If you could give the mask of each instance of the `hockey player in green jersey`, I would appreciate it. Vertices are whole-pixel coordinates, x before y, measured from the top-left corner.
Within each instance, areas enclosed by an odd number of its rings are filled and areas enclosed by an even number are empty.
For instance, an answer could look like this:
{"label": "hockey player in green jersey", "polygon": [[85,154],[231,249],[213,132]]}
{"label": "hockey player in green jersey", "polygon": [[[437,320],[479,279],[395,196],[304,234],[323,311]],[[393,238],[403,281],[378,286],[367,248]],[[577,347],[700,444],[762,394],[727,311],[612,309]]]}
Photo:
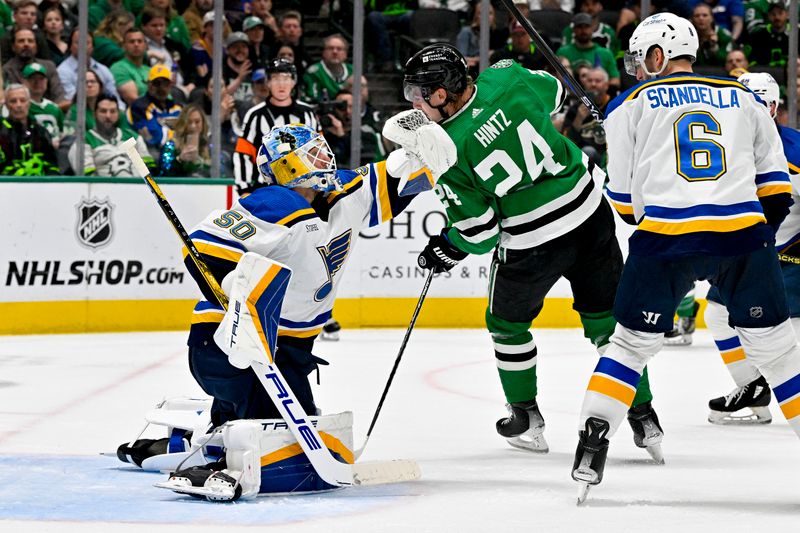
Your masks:
{"label": "hockey player in green jersey", "polygon": [[[544,422],[537,404],[537,348],[529,329],[541,310],[545,296],[559,278],[564,277],[571,283],[575,310],[579,313],[586,338],[602,350],[616,327],[611,311],[623,261],[616,237],[612,212],[602,193],[604,173],[590,164],[586,155],[552,126],[550,117],[561,105],[565,94],[558,80],[544,71],[530,71],[509,60],[500,61],[482,73],[474,83],[468,76],[465,59],[454,47],[436,43],[415,54],[405,65],[404,90],[406,99],[445,129],[458,149],[458,162],[436,180],[435,191],[446,210],[449,225],[432,239],[417,259],[421,267],[447,271],[468,255],[493,252],[486,323],[493,340],[498,371],[510,415],[497,421],[496,430],[513,446],[540,452],[549,451],[543,435]],[[652,406],[647,373],[643,374],[628,415],[637,445],[658,456],[663,434]],[[393,126],[390,120],[383,134],[388,135]]]}

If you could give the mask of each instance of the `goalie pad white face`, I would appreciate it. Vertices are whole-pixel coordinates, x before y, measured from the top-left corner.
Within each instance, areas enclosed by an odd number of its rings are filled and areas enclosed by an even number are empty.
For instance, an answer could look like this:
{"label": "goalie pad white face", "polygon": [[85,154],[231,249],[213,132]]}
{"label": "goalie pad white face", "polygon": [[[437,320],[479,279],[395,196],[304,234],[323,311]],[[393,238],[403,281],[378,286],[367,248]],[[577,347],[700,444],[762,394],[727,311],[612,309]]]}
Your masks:
{"label": "goalie pad white face", "polygon": [[249,252],[242,256],[236,268],[224,281],[226,285],[230,282],[229,307],[214,336],[215,342],[228,357],[231,364],[236,367],[242,369],[249,367],[252,361],[272,362],[274,356],[281,306],[292,271],[287,267],[257,254]]}
{"label": "goalie pad white face", "polygon": [[383,136],[397,144],[408,153],[416,157],[423,165],[429,169],[435,180],[457,162],[457,151],[455,145],[442,127],[428,119],[422,111],[413,109],[396,114],[387,120],[382,132]]}

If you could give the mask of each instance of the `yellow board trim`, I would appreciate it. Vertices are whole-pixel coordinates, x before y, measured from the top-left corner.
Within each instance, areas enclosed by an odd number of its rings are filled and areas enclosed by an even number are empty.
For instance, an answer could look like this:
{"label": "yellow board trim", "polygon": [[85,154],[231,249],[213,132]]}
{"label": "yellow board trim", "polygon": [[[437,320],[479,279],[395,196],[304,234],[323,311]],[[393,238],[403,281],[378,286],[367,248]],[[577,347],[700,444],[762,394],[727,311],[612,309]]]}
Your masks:
{"label": "yellow board trim", "polygon": [[730,351],[720,353],[723,361],[726,365],[741,361],[746,359],[746,355],[743,348],[739,347]]}
{"label": "yellow board trim", "polygon": [[[260,464],[263,467],[294,457],[303,453],[303,451],[299,443],[294,443],[269,454],[262,456]],[[354,459],[353,452],[346,447],[340,440],[328,433],[324,432],[319,432],[321,438],[328,449],[338,454],[349,464],[354,464]]]}
{"label": "yellow board trim", "polygon": [[[119,300],[12,302],[0,303],[0,335],[86,333],[148,331],[188,331],[197,300]],[[409,298],[338,298],[332,313],[344,328],[406,328],[417,301],[417,297]],[[486,298],[436,298],[428,297],[420,312],[416,327],[441,328],[485,328]],[[546,298],[543,310],[533,323],[535,328],[582,328],[579,315],[572,309],[573,298]],[[704,327],[703,312],[706,302],[700,299],[701,307],[698,316],[698,327]],[[288,333],[279,329],[279,336]]]}
{"label": "yellow board trim", "polygon": [[797,397],[792,400],[780,405],[782,411],[786,419],[789,420],[799,415],[800,415],[800,397]]}
{"label": "yellow board trim", "polygon": [[593,375],[590,380],[587,390],[601,394],[612,398],[630,407],[635,395],[635,389],[630,388],[615,381],[600,375]]}
{"label": "yellow board trim", "polygon": [[668,222],[656,221],[649,219],[645,219],[639,224],[638,229],[655,233],[669,235],[678,235],[697,232],[730,232],[739,230],[767,221],[763,215],[750,215],[739,218],[731,219],[695,220],[687,222]]}

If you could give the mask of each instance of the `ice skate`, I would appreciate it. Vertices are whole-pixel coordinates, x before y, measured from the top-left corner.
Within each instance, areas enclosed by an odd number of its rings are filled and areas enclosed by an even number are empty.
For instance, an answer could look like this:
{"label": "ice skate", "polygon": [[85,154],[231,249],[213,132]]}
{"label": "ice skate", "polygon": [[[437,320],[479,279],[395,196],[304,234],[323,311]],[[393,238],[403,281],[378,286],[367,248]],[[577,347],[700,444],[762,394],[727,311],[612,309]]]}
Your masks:
{"label": "ice skate", "polygon": [[331,341],[337,341],[340,339],[339,334],[341,327],[339,323],[335,319],[331,318],[324,324],[323,329],[320,335],[320,340]]}
{"label": "ice skate", "polygon": [[545,423],[535,400],[506,404],[510,416],[497,420],[496,429],[501,436],[505,437],[509,444],[517,448],[528,450],[537,453],[547,453],[549,448],[543,434]]}
{"label": "ice skate", "polygon": [[235,501],[242,495],[242,487],[239,482],[224,471],[224,463],[220,462],[201,466],[195,466],[172,473],[167,481],[154,484],[156,488],[164,488],[182,494],[186,494],[199,498],[204,498],[210,501]]}
{"label": "ice skate", "polygon": [[687,346],[692,344],[692,336],[696,329],[696,317],[679,317],[674,326],[673,330],[666,333],[664,343],[665,345],[680,346]]}
{"label": "ice skate", "polygon": [[579,440],[573,465],[572,478],[579,483],[577,502],[578,506],[585,501],[591,486],[599,484],[602,480],[606,460],[609,442],[606,437],[610,429],[609,422],[590,416],[585,423],[585,430],[579,432]]}
{"label": "ice skate", "polygon": [[644,448],[657,464],[664,464],[665,462],[661,446],[664,434],[659,422],[656,414],[650,402],[646,402],[635,407],[630,408],[627,415],[628,421],[633,431],[635,445],[640,448]]}
{"label": "ice skate", "polygon": [[[710,412],[708,417],[709,423],[721,425],[734,425],[767,424],[771,422],[772,417],[768,406],[771,400],[771,391],[764,377],[762,376],[742,387],[738,387],[726,396],[713,399],[709,401]],[[745,409],[750,410],[742,413],[736,414]]]}

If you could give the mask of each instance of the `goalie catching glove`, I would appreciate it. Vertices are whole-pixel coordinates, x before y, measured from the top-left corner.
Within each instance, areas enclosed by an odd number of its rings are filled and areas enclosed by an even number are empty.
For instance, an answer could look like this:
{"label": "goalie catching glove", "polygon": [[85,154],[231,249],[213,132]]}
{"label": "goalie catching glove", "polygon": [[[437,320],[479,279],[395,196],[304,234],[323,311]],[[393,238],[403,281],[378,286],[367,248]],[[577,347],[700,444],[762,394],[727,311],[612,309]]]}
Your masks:
{"label": "goalie catching glove", "polygon": [[468,254],[454,247],[447,238],[444,229],[441,234],[432,236],[425,248],[418,256],[418,263],[421,268],[428,269],[434,269],[440,272],[446,272],[450,270],[462,260],[468,256]]}
{"label": "goalie catching glove", "polygon": [[428,119],[422,111],[414,109],[396,114],[387,120],[382,132],[384,137],[399,145],[400,149],[392,152],[387,160],[387,170],[390,174],[401,179],[398,189],[399,195],[415,194],[433,188],[436,180],[457,162],[457,151],[455,145],[442,127]]}

